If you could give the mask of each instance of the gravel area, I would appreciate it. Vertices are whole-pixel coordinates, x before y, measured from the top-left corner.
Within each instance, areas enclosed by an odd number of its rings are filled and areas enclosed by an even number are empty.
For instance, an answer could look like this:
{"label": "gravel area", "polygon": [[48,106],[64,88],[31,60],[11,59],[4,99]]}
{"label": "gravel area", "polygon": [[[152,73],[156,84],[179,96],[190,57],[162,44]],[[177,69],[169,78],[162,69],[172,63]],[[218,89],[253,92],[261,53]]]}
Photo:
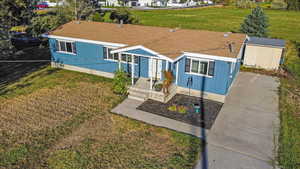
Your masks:
{"label": "gravel area", "polygon": [[[223,105],[223,103],[210,100],[206,99],[202,99],[198,97],[184,95],[180,94],[176,94],[170,101],[164,104],[160,102],[153,100],[149,99],[139,106],[138,105],[137,109],[166,117],[183,122],[193,125],[206,128],[206,129],[210,129],[214,123],[215,120],[217,116]],[[180,107],[180,106],[185,108],[186,109],[186,113],[181,113],[177,110],[170,110],[170,108],[175,106]],[[200,105],[200,113],[195,113],[194,103]]]}

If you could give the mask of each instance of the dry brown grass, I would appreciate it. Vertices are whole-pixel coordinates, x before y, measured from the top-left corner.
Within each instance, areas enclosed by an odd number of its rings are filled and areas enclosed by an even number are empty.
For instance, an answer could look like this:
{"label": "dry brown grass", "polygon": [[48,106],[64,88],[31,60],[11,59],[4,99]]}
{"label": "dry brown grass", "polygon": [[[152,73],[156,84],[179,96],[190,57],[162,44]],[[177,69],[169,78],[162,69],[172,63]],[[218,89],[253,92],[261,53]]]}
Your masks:
{"label": "dry brown grass", "polygon": [[70,119],[75,115],[82,112],[108,111],[111,107],[111,101],[117,97],[113,95],[109,87],[102,84],[93,84],[81,82],[72,88],[66,88],[63,86],[59,86],[52,89],[47,88],[38,90],[38,91],[28,95],[23,95],[6,100],[0,104],[0,131],[13,136],[18,136],[18,140],[22,142],[29,141],[25,139],[35,132],[47,128],[53,128]]}

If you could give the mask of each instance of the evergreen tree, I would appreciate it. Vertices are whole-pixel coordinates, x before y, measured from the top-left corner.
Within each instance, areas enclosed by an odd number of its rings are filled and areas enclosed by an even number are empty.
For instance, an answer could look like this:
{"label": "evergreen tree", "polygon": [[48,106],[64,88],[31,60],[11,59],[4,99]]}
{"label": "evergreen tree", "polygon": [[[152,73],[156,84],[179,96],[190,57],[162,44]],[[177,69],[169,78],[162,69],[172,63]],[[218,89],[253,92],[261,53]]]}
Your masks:
{"label": "evergreen tree", "polygon": [[250,36],[264,37],[268,36],[267,35],[268,19],[262,9],[258,6],[252,10],[252,13],[245,18],[244,23],[241,24],[241,32],[242,32]]}

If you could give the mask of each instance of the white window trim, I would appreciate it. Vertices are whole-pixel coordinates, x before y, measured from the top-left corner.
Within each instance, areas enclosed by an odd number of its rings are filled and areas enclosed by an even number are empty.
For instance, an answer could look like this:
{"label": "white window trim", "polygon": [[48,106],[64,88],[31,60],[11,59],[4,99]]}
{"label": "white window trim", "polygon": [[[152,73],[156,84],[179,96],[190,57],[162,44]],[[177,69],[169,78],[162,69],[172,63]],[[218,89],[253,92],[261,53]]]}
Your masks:
{"label": "white window trim", "polygon": [[[115,61],[113,62],[118,62],[118,60],[108,58],[110,57],[108,56],[112,53],[109,52],[109,49],[113,50],[113,48],[106,46],[104,46],[106,50],[106,56],[107,54],[106,59],[103,60]],[[112,54],[113,56],[114,59],[114,54]]]}
{"label": "white window trim", "polygon": [[[214,60],[204,59],[198,58],[188,57],[186,58],[190,59],[190,71],[188,72],[184,72],[187,74],[199,76],[205,76],[203,77],[213,78],[213,76],[208,75],[210,63],[211,61],[215,61]],[[203,61],[201,62],[206,62],[208,63],[207,68],[207,74],[195,73],[191,71],[192,69],[192,60],[199,61],[198,70],[200,70],[200,64],[201,66],[200,62]]]}
{"label": "white window trim", "polygon": [[[74,52],[74,49],[75,41],[64,40],[58,39],[56,40],[58,44],[57,43],[58,49],[56,52],[66,54],[77,55],[77,50],[75,54]],[[61,50],[60,42],[62,42],[67,43],[67,42],[72,44],[72,47],[71,45],[72,49],[72,52],[62,51]]]}
{"label": "white window trim", "polygon": [[[103,60],[106,60],[114,62],[119,62],[119,60],[112,59],[108,58],[109,54],[108,56],[109,52],[108,51],[109,47],[105,47],[106,49],[107,58]],[[134,56],[132,57],[138,56],[136,57],[140,57],[140,55],[131,54],[125,53],[121,53],[122,56],[122,54],[131,55],[131,57]],[[122,61],[122,57],[121,55],[120,62],[126,64],[130,64],[133,62]],[[133,63],[136,65],[138,65],[138,63]],[[114,52],[113,55],[115,54]],[[111,47],[110,49],[112,49]]]}

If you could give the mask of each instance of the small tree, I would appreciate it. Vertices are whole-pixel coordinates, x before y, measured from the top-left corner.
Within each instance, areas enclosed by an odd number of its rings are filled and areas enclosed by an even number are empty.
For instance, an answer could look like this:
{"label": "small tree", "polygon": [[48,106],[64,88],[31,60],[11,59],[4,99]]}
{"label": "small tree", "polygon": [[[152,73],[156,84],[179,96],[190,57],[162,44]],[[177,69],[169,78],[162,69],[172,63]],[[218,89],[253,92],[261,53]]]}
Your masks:
{"label": "small tree", "polygon": [[267,36],[268,20],[268,19],[262,9],[258,6],[252,10],[252,13],[245,18],[244,23],[241,24],[241,32],[242,32],[250,36],[265,37]]}
{"label": "small tree", "polygon": [[110,19],[115,22],[120,23],[121,21],[122,20],[124,24],[129,24],[133,23],[134,24],[139,22],[138,18],[130,13],[130,11],[126,8],[118,8],[118,9],[111,12]]}
{"label": "small tree", "polygon": [[114,93],[118,94],[123,95],[127,94],[127,85],[129,81],[128,77],[127,76],[126,72],[125,72],[122,70],[117,70],[115,73],[113,81],[113,89]]}

